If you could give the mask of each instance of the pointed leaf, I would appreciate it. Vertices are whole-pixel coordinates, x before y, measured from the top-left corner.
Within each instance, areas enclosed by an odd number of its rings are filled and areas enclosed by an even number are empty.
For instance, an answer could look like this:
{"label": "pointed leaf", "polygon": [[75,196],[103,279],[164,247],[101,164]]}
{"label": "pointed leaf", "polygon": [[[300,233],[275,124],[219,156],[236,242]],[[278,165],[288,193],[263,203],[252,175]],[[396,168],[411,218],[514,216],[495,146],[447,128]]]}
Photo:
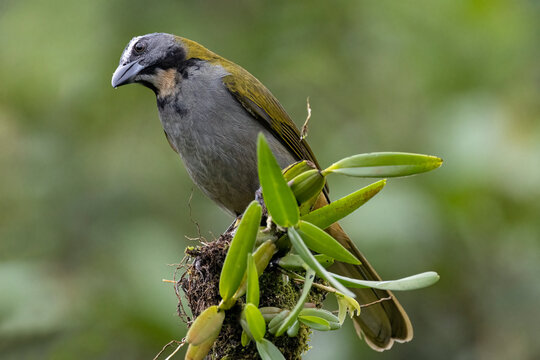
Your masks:
{"label": "pointed leaf", "polygon": [[[257,249],[253,254],[253,258],[255,262],[256,268],[259,275],[263,273],[271,259],[273,255],[277,252],[277,248],[273,241],[274,240],[267,240],[257,248]],[[238,299],[245,294],[247,286],[247,271],[242,280],[241,284],[233,296],[233,299],[237,300]]]}
{"label": "pointed leaf", "polygon": [[298,233],[295,228],[288,228],[288,235],[292,244],[294,248],[298,254],[310,268],[315,270],[318,276],[326,280],[337,290],[342,293],[346,295],[354,298],[356,295],[347,289],[339,282],[334,278],[332,274],[325,270],[325,269],[315,258],[311,252],[304,243],[302,239]]}
{"label": "pointed leaf", "polygon": [[257,308],[259,304],[259,286],[258,275],[255,262],[251,253],[248,253],[248,258],[247,263],[248,261],[247,274],[247,290],[246,301],[252,304]]}
{"label": "pointed leaf", "polygon": [[255,341],[260,341],[264,337],[266,330],[266,324],[264,319],[261,313],[257,307],[251,303],[247,303],[244,308],[245,317],[247,321],[250,331]]}
{"label": "pointed leaf", "polygon": [[334,173],[338,173],[350,176],[361,177],[388,177],[407,176],[432,170],[441,166],[443,160],[437,157],[419,154],[394,152],[379,152],[375,153],[360,154],[345,158],[335,163],[323,171],[323,174]]}
{"label": "pointed leaf", "polygon": [[295,196],[282,175],[281,169],[278,164],[263,134],[260,133],[258,139],[258,167],[259,179],[262,189],[264,200],[269,213],[276,224],[282,227],[294,226],[299,221],[299,211]]}
{"label": "pointed leaf", "polygon": [[334,264],[334,258],[331,257],[324,254],[317,254],[313,256],[315,257],[315,259],[325,268],[327,268]]}
{"label": "pointed leaf", "polygon": [[298,228],[298,231],[307,247],[316,252],[327,255],[339,261],[340,261],[352,264],[360,264],[359,260],[330,235],[323,230],[308,222],[304,221],[300,221]]}
{"label": "pointed leaf", "polygon": [[302,220],[309,222],[322,229],[325,229],[339,220],[347,216],[374,196],[385,186],[386,180],[382,179],[342,198],[302,216]]}
{"label": "pointed leaf", "polygon": [[224,303],[231,298],[239,286],[246,270],[247,254],[251,252],[253,248],[260,223],[262,214],[261,206],[256,201],[252,201],[244,213],[235,235],[231,242],[220,276],[219,291]]}
{"label": "pointed leaf", "polygon": [[315,271],[309,268],[306,270],[306,274],[302,292],[295,306],[291,311],[285,320],[282,322],[275,335],[280,337],[288,328],[292,326],[297,319],[298,315],[301,311],[308,296],[315,276]]}
{"label": "pointed leaf", "polygon": [[268,340],[263,338],[261,341],[255,343],[259,354],[262,360],[285,360],[285,358],[284,357],[276,346]]}
{"label": "pointed leaf", "polygon": [[396,280],[384,281],[371,281],[354,279],[335,274],[331,274],[347,287],[356,288],[371,288],[385,290],[398,291],[415,290],[429,286],[437,282],[440,277],[436,272],[430,271]]}
{"label": "pointed leaf", "polygon": [[219,311],[217,306],[214,305],[206,309],[199,315],[191,326],[186,336],[186,341],[191,344],[195,345],[199,345],[211,338],[215,338],[220,331],[225,317],[225,311]]}

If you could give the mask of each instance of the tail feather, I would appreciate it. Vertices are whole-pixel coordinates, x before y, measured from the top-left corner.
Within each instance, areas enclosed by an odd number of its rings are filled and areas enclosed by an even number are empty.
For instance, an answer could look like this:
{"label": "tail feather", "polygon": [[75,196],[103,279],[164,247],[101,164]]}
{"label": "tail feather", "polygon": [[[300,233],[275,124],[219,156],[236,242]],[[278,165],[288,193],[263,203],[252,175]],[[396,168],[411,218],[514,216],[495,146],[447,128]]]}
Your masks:
{"label": "tail feather", "polygon": [[[359,337],[363,337],[368,345],[373,349],[379,351],[390,349],[395,341],[400,342],[406,342],[411,340],[413,336],[412,325],[408,316],[392,292],[367,288],[353,289],[360,304],[372,304],[363,308],[360,315],[353,318],[354,326]],[[338,223],[334,223],[326,231],[330,234],[361,261],[361,265],[355,265],[337,262],[333,266],[332,270],[338,274],[353,278],[378,281],[382,280],[373,268],[353,243]],[[386,298],[390,299],[378,301]]]}
{"label": "tail feather", "polygon": [[[350,289],[357,295],[357,301],[361,304],[372,304],[363,308],[360,315],[353,318],[354,327],[359,337],[364,339],[371,348],[377,351],[383,351],[391,348],[394,342],[406,342],[411,340],[413,336],[413,328],[408,316],[395,296],[389,291],[366,288]],[[380,281],[380,277],[337,222],[325,230],[361,261],[361,265],[353,265],[336,261],[331,270],[337,274],[357,279]],[[326,192],[318,198],[314,208],[322,207],[329,202]],[[381,300],[389,297],[389,300]]]}

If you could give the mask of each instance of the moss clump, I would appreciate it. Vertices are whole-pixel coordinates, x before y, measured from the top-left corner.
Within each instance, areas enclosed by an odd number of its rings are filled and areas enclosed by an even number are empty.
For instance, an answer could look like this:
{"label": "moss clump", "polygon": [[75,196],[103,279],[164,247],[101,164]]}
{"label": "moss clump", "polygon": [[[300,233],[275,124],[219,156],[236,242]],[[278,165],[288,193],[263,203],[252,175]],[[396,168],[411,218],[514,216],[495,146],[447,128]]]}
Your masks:
{"label": "moss clump", "polygon": [[[193,248],[188,249],[186,253],[190,259],[189,263],[186,267],[186,273],[179,282],[178,286],[183,289],[192,312],[195,317],[210,306],[219,304],[221,299],[219,295],[219,279],[223,263],[232,237],[230,233],[225,233],[216,241]],[[239,320],[244,298],[241,298],[235,306],[226,312],[226,317],[220,334],[207,358],[212,359],[232,359],[237,360],[260,359],[253,341],[246,347],[241,346],[241,336],[242,330]],[[289,280],[277,267],[271,264],[260,277],[260,307],[270,306],[285,309],[292,309],[300,296],[302,285]],[[268,332],[265,337],[276,345],[287,359],[301,359],[301,354],[308,350],[308,343],[310,331],[306,326],[302,325],[297,336],[292,338],[285,335],[276,337]],[[324,297],[324,293],[316,289],[312,289],[308,301],[321,308]],[[179,304],[179,313],[181,308]]]}

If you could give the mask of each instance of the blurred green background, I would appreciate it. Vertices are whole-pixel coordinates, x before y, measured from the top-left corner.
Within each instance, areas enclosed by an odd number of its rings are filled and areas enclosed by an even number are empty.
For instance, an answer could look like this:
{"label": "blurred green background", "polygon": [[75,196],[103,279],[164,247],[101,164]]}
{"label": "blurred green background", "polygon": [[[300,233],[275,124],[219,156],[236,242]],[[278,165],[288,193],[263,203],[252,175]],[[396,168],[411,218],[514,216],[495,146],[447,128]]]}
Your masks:
{"label": "blurred green background", "polygon": [[[220,234],[232,220],[194,188],[177,155],[168,147],[159,122],[153,93],[137,85],[113,90],[109,81],[123,49],[132,37],[151,32],[169,32],[191,38],[248,69],[272,90],[299,125],[305,120],[308,95],[313,109],[308,140],[323,166],[350,154],[374,151],[405,151],[440,155],[446,162],[440,170],[420,176],[390,180],[384,191],[345,221],[344,226],[384,278],[390,279],[428,270],[439,271],[442,280],[431,288],[398,295],[415,327],[415,340],[378,355],[354,337],[350,321],[342,332],[316,333],[306,359],[540,359],[540,280],[540,3],[532,0],[350,1],[105,1],[26,1],[0,0],[0,359],[150,359],[170,340],[183,338],[186,328],[175,315],[177,301],[172,286],[160,280],[171,279],[185,247],[198,234],[187,206],[193,192],[191,216],[208,240]],[[329,179],[334,199],[368,182],[336,177]]]}

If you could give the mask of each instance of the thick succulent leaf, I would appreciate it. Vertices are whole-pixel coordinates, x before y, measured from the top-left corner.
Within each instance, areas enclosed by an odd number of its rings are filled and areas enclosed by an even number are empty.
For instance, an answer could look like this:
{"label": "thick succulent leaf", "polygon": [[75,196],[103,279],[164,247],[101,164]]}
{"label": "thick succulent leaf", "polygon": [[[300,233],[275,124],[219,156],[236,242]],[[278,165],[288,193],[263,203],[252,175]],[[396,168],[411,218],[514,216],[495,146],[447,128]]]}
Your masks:
{"label": "thick succulent leaf", "polygon": [[268,265],[273,255],[277,252],[277,248],[273,240],[267,240],[257,248],[257,250],[253,253],[253,257],[255,262],[257,272],[260,276],[264,271]]}
{"label": "thick succulent leaf", "polygon": [[209,352],[219,334],[218,332],[214,337],[208,339],[204,342],[198,345],[189,344],[187,351],[186,350],[185,360],[204,360],[206,356]]}
{"label": "thick succulent leaf", "polygon": [[343,284],[348,287],[355,288],[371,288],[385,290],[398,291],[415,290],[429,286],[437,282],[440,277],[436,272],[430,271],[396,280],[382,281],[371,281],[354,279],[335,274],[332,275]]}
{"label": "thick succulent leaf", "polygon": [[301,312],[299,316],[311,316],[323,319],[329,323],[330,330],[335,330],[341,327],[341,324],[338,317],[329,311],[324,309],[314,308],[304,308]]}
{"label": "thick succulent leaf", "polygon": [[[283,257],[278,260],[278,265],[284,269],[293,270],[304,270],[307,265],[302,259],[299,255],[290,253]],[[328,268],[330,266],[334,263],[334,258],[328,256],[324,254],[317,254],[313,256],[324,268]]]}
{"label": "thick succulent leaf", "polygon": [[199,345],[211,338],[215,338],[220,331],[225,317],[225,311],[219,311],[217,306],[214,305],[206,309],[199,315],[191,326],[186,336],[186,341],[190,344],[195,345]]}
{"label": "thick succulent leaf", "polygon": [[306,171],[314,169],[306,160],[302,160],[294,163],[286,167],[283,171],[283,175],[285,179],[287,182],[291,180],[302,173]]}
{"label": "thick succulent leaf", "polygon": [[287,330],[287,335],[290,337],[294,337],[298,335],[300,324],[298,320],[296,320]]}
{"label": "thick succulent leaf", "polygon": [[290,312],[290,310],[283,310],[270,321],[268,325],[268,329],[270,333],[275,334],[281,325],[282,322],[286,319]]}
{"label": "thick succulent leaf", "polygon": [[247,346],[250,342],[251,340],[249,336],[246,331],[243,330],[241,336],[241,344],[243,347]]}
{"label": "thick succulent leaf", "polygon": [[248,253],[247,268],[247,293],[246,298],[247,302],[252,304],[257,308],[259,304],[259,286],[258,275],[255,262],[253,257],[251,253]]}
{"label": "thick succulent leaf", "polygon": [[250,339],[254,338],[253,337],[253,336],[249,327],[245,314],[245,313],[242,309],[240,320],[239,318],[239,322],[243,330]]}
{"label": "thick succulent leaf", "polygon": [[300,221],[298,227],[298,231],[307,247],[316,252],[327,255],[339,261],[352,264],[360,264],[359,260],[330,235],[318,227],[306,221]]}
{"label": "thick succulent leaf", "polygon": [[247,303],[244,308],[244,312],[251,334],[255,341],[260,341],[264,337],[266,330],[266,323],[261,313],[257,307],[251,303]]}
{"label": "thick succulent leaf", "polygon": [[263,338],[261,341],[256,342],[256,346],[259,354],[262,360],[285,360],[285,358],[284,357],[276,346],[268,340]]}
{"label": "thick succulent leaf", "polygon": [[304,308],[300,313],[301,316],[315,316],[324,319],[329,322],[339,322],[339,318],[328,310],[317,308]]}
{"label": "thick succulent leaf", "polygon": [[252,201],[244,213],[235,235],[230,245],[220,276],[219,291],[224,303],[231,299],[241,282],[246,270],[247,254],[252,252],[261,219],[262,213],[261,207],[256,201]]}
{"label": "thick succulent leaf", "polygon": [[295,228],[288,228],[288,235],[292,244],[294,248],[298,254],[311,269],[315,270],[318,276],[326,280],[337,290],[342,293],[346,295],[354,298],[355,294],[350,291],[332,276],[332,274],[325,270],[325,269],[316,259],[311,252],[304,243],[302,239],[298,233]]}
{"label": "thick succulent leaf", "polygon": [[299,220],[299,211],[295,197],[292,191],[283,177],[281,169],[276,160],[263,134],[260,132],[258,140],[258,169],[259,179],[262,189],[264,200],[269,213],[276,224],[282,227],[288,227],[296,225]]}
{"label": "thick succulent leaf", "polygon": [[312,223],[322,229],[325,229],[334,223],[350,214],[378,193],[386,184],[386,180],[383,179],[367,186],[338,200],[332,202],[303,216],[302,215],[302,220]]}
{"label": "thick succulent leaf", "polygon": [[297,201],[301,204],[319,195],[324,187],[326,182],[325,178],[318,169],[311,169],[297,176],[289,182],[289,186],[290,186],[295,196]]}
{"label": "thick succulent leaf", "polygon": [[[256,266],[257,272],[259,275],[263,273],[271,259],[273,255],[277,252],[277,248],[273,241],[274,240],[267,240],[257,248],[253,254],[253,258]],[[233,299],[236,300],[245,294],[247,286],[247,271],[242,280],[241,284],[233,296]]]}
{"label": "thick succulent leaf", "polygon": [[327,331],[332,330],[328,321],[322,318],[315,316],[304,316],[300,315],[298,318],[299,321],[313,329],[320,331]]}
{"label": "thick succulent leaf", "polygon": [[290,312],[285,320],[282,322],[275,335],[280,337],[287,329],[293,325],[301,311],[306,301],[315,277],[315,271],[309,268],[306,270],[306,274],[302,292],[294,308]]}
{"label": "thick succulent leaf", "polygon": [[350,176],[361,177],[390,177],[407,176],[432,170],[441,166],[443,160],[437,157],[419,154],[394,152],[379,152],[375,153],[360,154],[345,158],[335,163],[323,171],[323,174],[334,173],[338,173]]}
{"label": "thick succulent leaf", "polygon": [[260,307],[259,310],[263,316],[266,322],[270,322],[273,319],[280,313],[284,310],[283,309],[276,307]]}

